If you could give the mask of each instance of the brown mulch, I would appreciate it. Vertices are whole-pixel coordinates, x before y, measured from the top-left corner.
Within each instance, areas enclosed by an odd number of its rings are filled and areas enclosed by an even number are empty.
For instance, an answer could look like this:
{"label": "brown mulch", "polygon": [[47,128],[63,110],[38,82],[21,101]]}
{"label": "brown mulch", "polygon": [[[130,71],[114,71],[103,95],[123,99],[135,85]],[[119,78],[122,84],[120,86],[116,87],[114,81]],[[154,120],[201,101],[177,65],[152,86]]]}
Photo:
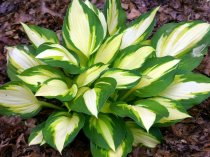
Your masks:
{"label": "brown mulch", "polygon": [[[6,73],[6,57],[4,49],[5,45],[27,44],[28,40],[19,23],[22,22],[39,25],[54,30],[60,37],[63,19],[69,0],[1,0],[0,3],[0,85],[8,81]],[[134,148],[132,153],[128,157],[210,157],[210,99],[205,101],[201,104],[189,110],[192,117],[168,128],[162,128],[162,132],[164,136],[163,143],[159,145],[154,149],[148,149],[140,147]],[[158,12],[156,29],[166,23],[175,21],[200,20],[210,22],[210,2],[207,0],[122,0],[122,6],[124,10],[126,10],[128,21],[132,21],[144,12],[148,11],[156,6],[162,6]],[[0,116],[0,157],[60,157],[59,153],[46,145],[41,147],[37,146],[27,146],[27,139],[32,128],[35,127],[38,121],[46,115],[44,110],[40,115],[25,121],[16,116],[10,117]],[[82,133],[81,133],[72,144],[65,149],[62,155],[64,157],[87,157],[91,156],[89,150],[89,143]],[[195,70],[210,77],[210,51],[204,59],[200,66]],[[104,0],[92,0],[99,8],[103,8]]]}

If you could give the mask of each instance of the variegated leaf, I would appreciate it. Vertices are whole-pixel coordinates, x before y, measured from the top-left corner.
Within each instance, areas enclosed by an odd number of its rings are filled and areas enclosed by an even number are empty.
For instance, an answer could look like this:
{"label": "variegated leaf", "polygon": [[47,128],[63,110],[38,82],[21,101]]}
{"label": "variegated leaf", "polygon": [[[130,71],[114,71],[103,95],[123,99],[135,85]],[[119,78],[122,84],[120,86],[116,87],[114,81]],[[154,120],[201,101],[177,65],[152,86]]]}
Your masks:
{"label": "variegated leaf", "polygon": [[18,74],[19,79],[20,79],[25,83],[34,91],[36,91],[40,86],[41,85],[46,81],[53,78],[59,78],[64,79],[65,77],[63,73],[58,69],[45,65],[41,65],[39,66],[33,67],[26,70],[19,75]]}
{"label": "variegated leaf", "polygon": [[36,52],[37,52],[38,55],[35,57],[43,61],[49,65],[55,67],[60,67],[64,69],[68,72],[72,74],[75,74],[80,73],[79,62],[77,55],[72,52],[70,52],[62,46],[58,44],[45,43],[40,46],[39,47]]}
{"label": "variegated leaf", "polygon": [[124,99],[134,92],[137,96],[142,97],[148,97],[156,95],[163,90],[173,81],[176,71],[179,61],[179,59],[175,59],[169,56],[168,57],[160,58],[153,58],[147,61],[142,68],[139,69],[140,74],[141,72],[142,77],[139,83],[134,87],[127,92],[123,97],[123,99]]}
{"label": "variegated leaf", "polygon": [[45,128],[43,130],[43,134],[44,138],[49,145],[56,149],[61,153],[64,147],[66,147],[68,144],[72,142],[83,126],[85,121],[84,116],[81,114],[73,113],[61,112],[57,112],[48,117],[48,118],[45,124]]}
{"label": "variegated leaf", "polygon": [[108,31],[110,35],[113,35],[119,32],[124,27],[126,20],[126,15],[121,6],[121,4],[120,0],[107,0],[105,4],[105,14],[107,22],[108,27]]}
{"label": "variegated leaf", "polygon": [[108,107],[110,107],[110,111],[115,114],[121,117],[129,117],[133,119],[138,125],[144,128],[148,131],[149,131],[150,127],[159,119],[165,116],[168,116],[168,112],[166,108],[160,104],[152,102],[153,101],[147,100],[140,100],[135,103],[135,105],[131,105],[124,103],[120,103],[112,104]]}
{"label": "variegated leaf", "polygon": [[163,117],[157,121],[159,127],[160,126],[167,126],[175,123],[180,121],[181,120],[186,118],[191,117],[180,103],[176,101],[170,99],[159,97],[153,97],[155,98],[146,99],[152,101],[157,104],[161,104],[163,106],[168,109],[169,115],[164,117]]}
{"label": "variegated leaf", "polygon": [[93,57],[93,64],[100,63],[100,62],[106,64],[108,64],[112,62],[114,58],[115,58],[120,46],[122,37],[122,34],[116,34],[118,35],[111,36],[102,44],[97,52]]}
{"label": "variegated leaf", "polygon": [[45,141],[43,137],[42,129],[44,128],[45,124],[46,123],[42,123],[38,125],[34,128],[33,128],[32,132],[31,132],[28,140],[29,142],[29,146],[33,145],[37,145],[38,144],[42,145],[46,142]]}
{"label": "variegated leaf", "polygon": [[134,139],[133,146],[136,147],[140,145],[143,145],[150,148],[155,148],[159,143],[160,145],[160,140],[162,137],[160,132],[158,128],[151,128],[150,132],[145,132],[145,130],[144,130],[134,122],[130,121],[127,121],[126,124],[127,128],[131,131],[132,134]]}
{"label": "variegated leaf", "polygon": [[9,76],[11,80],[17,80],[17,76],[15,75],[19,74],[25,70],[35,66],[45,64],[34,57],[32,52],[35,51],[32,47],[28,46],[17,46],[15,47],[7,47],[7,70],[8,76]]}
{"label": "variegated leaf", "polygon": [[0,87],[0,114],[5,115],[11,115],[15,114],[19,115],[24,118],[29,118],[35,116],[41,109],[41,105],[34,95],[33,94],[27,87],[23,85],[18,82],[10,82]]}
{"label": "variegated leaf", "polygon": [[88,7],[85,3],[80,0],[73,0],[67,12],[67,14],[65,18],[62,32],[64,41],[64,43],[68,49],[75,51],[79,56],[81,63],[83,66],[85,65],[87,60],[90,56],[92,54],[97,50],[103,39],[104,35],[103,27],[98,17],[94,12],[93,10]]}
{"label": "variegated leaf", "polygon": [[108,65],[102,64],[103,63],[100,63],[96,64],[92,66],[82,73],[76,78],[76,83],[78,86],[79,87],[85,86],[90,84],[96,80],[101,74],[101,73],[107,69],[108,69]]}
{"label": "variegated leaf", "polygon": [[156,49],[156,55],[157,57],[170,56],[174,56],[179,58],[181,57],[187,53],[192,53],[192,55],[196,56],[201,55],[201,50],[207,46],[208,44],[206,43],[209,43],[208,38],[210,35],[210,25],[206,23],[198,21],[194,21],[192,22],[188,22],[178,23],[180,24],[174,23],[168,24],[162,27],[155,35],[152,39],[153,44]]}
{"label": "variegated leaf", "polygon": [[96,145],[91,142],[91,152],[93,156],[94,157],[127,157],[128,153],[130,153],[132,150],[133,137],[130,131],[127,131],[126,136],[125,138],[115,151],[111,150],[112,149],[108,150],[104,149]]}
{"label": "variegated leaf", "polygon": [[126,29],[124,30],[123,35],[121,46],[121,49],[123,49],[129,46],[134,45],[142,41],[148,37],[152,31],[152,30],[154,26],[155,21],[154,19],[157,12],[159,8],[160,7],[158,7],[142,15],[133,23]]}
{"label": "variegated leaf", "polygon": [[177,58],[180,58],[181,60],[178,73],[185,73],[190,72],[200,64],[204,56],[207,52],[207,48],[210,43],[209,39],[210,35],[210,25],[206,23],[199,21],[194,21],[192,22],[183,22],[178,24],[176,23],[172,23],[164,25],[154,36],[152,39],[152,43],[153,45],[156,49],[156,56],[158,57],[169,56],[173,56]]}
{"label": "variegated leaf", "polygon": [[86,88],[84,91],[82,88],[82,94],[76,98],[74,100],[71,105],[71,102],[69,108],[75,111],[80,112],[81,112],[98,117],[98,114],[101,109],[102,108],[109,97],[111,95],[114,93],[116,86],[116,82],[114,79],[110,78],[101,78],[100,80],[99,78],[95,84],[93,89]]}
{"label": "variegated leaf", "polygon": [[55,98],[62,101],[69,101],[73,99],[76,96],[78,89],[76,84],[74,84],[70,87],[68,87],[67,83],[61,79],[53,79],[55,78],[48,80],[44,82],[42,86],[39,88],[35,95],[36,96],[41,96],[49,98]]}
{"label": "variegated leaf", "polygon": [[160,96],[168,98],[181,102],[184,106],[187,109],[194,105],[201,103],[204,100],[210,96],[210,79],[207,77],[200,74],[194,74],[190,73],[190,74],[181,75],[177,75],[174,80],[165,90],[158,94]]}
{"label": "variegated leaf", "polygon": [[93,10],[98,17],[103,27],[104,35],[104,39],[106,37],[107,31],[107,25],[105,17],[103,13],[88,0],[85,0],[85,4],[92,10]]}
{"label": "variegated leaf", "polygon": [[93,143],[104,149],[116,151],[124,139],[126,135],[125,125],[122,119],[120,119],[112,115],[99,114],[98,118],[94,117],[89,117],[86,122],[85,124],[84,131],[85,134],[91,141]]}
{"label": "variegated leaf", "polygon": [[35,47],[39,47],[42,44],[47,42],[54,43],[59,43],[58,37],[57,37],[56,33],[48,29],[33,25],[27,25],[23,23],[21,23],[27,35],[30,40],[34,45]]}
{"label": "variegated leaf", "polygon": [[121,51],[117,57],[117,58],[114,62],[114,67],[117,68],[121,69],[132,70],[140,68],[145,62],[147,59],[148,58],[153,54],[154,50],[151,46],[146,46],[136,45],[132,45],[134,46],[129,46],[129,47]]}
{"label": "variegated leaf", "polygon": [[132,72],[127,70],[116,69],[112,68],[114,69],[110,69],[105,72],[101,77],[109,77],[114,78],[117,82],[117,89],[127,89],[131,88],[136,85],[139,81],[141,77]]}

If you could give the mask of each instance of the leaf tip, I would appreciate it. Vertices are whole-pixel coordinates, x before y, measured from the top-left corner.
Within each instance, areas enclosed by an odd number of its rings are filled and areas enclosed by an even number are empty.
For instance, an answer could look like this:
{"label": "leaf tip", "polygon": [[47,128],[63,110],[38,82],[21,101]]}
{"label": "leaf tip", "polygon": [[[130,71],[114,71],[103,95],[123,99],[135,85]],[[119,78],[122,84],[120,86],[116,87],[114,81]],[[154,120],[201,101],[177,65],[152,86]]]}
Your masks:
{"label": "leaf tip", "polygon": [[26,24],[22,22],[20,22],[20,23],[24,29],[29,26],[26,25],[28,24]]}
{"label": "leaf tip", "polygon": [[155,7],[153,12],[156,12],[154,13],[158,12],[161,6],[157,6],[156,9]]}

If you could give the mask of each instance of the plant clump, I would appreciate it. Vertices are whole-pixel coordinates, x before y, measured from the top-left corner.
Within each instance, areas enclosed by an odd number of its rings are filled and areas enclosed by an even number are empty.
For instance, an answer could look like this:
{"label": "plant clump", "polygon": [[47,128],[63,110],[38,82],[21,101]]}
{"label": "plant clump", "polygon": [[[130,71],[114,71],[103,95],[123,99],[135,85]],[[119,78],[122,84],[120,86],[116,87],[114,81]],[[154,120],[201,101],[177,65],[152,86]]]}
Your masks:
{"label": "plant clump", "polygon": [[133,147],[141,145],[152,148],[161,142],[161,134],[158,127],[169,126],[191,116],[186,111],[193,106],[200,103],[210,96],[210,79],[200,74],[192,73],[192,70],[200,64],[210,44],[210,24],[200,21],[196,21],[176,23],[170,23],[163,26],[149,39],[155,24],[155,16],[159,8],[158,7],[142,15],[132,23],[125,25],[126,17],[119,0],[107,0],[103,13],[88,1],[73,0],[68,9],[64,21],[62,31],[62,45],[55,32],[37,26],[21,23],[32,45],[20,45],[12,47],[7,47],[7,70],[10,81],[0,87],[0,115],[18,115],[25,119],[35,116],[45,107],[52,108],[53,112],[46,120],[34,128],[29,138],[29,145],[42,145],[46,143],[60,152],[73,141],[79,132],[83,131],[90,141],[91,152],[94,157],[126,157]]}

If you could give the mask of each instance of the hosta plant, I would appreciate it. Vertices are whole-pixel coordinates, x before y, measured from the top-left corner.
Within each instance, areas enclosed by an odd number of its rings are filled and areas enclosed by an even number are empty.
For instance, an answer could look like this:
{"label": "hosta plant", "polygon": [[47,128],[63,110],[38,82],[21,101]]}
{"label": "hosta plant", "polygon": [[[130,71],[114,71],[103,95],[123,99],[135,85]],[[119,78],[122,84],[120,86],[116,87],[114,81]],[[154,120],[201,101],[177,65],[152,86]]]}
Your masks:
{"label": "hosta plant", "polygon": [[7,47],[7,57],[8,75],[11,81],[0,87],[0,115],[19,115],[23,118],[29,118],[35,116],[45,107],[52,108],[53,113],[33,130],[29,138],[29,145],[41,144],[48,144],[60,152],[75,139],[79,132],[83,132],[90,141],[90,149],[94,157],[125,157],[132,150],[132,146],[137,146],[141,145],[153,148],[160,142],[161,138],[159,127],[168,126],[190,116],[186,110],[195,105],[200,103],[210,95],[210,79],[204,75],[192,73],[193,69],[198,66],[206,53],[210,42],[210,25],[201,21],[196,21],[177,23],[168,23],[161,28],[150,38],[155,22],[155,16],[159,8],[158,7],[142,15],[136,20],[130,24],[126,25],[126,17],[119,0],[107,0],[103,13],[88,1],[73,0],[67,11],[62,29],[62,41],[59,41],[55,32],[38,26],[22,24],[24,30],[33,45],[21,45],[13,47]]}

